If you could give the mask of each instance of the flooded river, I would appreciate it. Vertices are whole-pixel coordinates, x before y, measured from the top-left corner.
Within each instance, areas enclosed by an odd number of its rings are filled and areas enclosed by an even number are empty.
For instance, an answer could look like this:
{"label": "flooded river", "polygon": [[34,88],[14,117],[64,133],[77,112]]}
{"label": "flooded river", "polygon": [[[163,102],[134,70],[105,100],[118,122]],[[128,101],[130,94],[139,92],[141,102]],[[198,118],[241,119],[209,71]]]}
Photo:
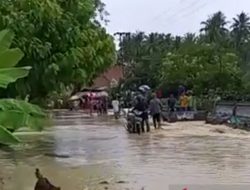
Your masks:
{"label": "flooded river", "polygon": [[[35,168],[40,168],[43,174],[51,180],[54,184],[59,186],[64,190],[94,190],[102,189],[119,190],[123,189],[140,190],[144,187],[145,190],[166,190],[170,184],[237,184],[241,183],[245,184],[250,182],[250,133],[232,129],[222,126],[215,126],[205,125],[201,122],[196,122],[180,123],[164,125],[164,129],[155,131],[139,136],[135,134],[127,134],[121,121],[116,121],[110,118],[92,117],[83,116],[81,113],[66,113],[61,112],[57,114],[55,121],[55,126],[48,129],[41,133],[36,133],[27,135],[19,134],[25,143],[13,149],[6,149],[0,150],[0,177],[3,178],[0,182],[0,190],[32,190],[36,181],[34,174]],[[226,133],[218,133],[216,129],[219,129]]]}

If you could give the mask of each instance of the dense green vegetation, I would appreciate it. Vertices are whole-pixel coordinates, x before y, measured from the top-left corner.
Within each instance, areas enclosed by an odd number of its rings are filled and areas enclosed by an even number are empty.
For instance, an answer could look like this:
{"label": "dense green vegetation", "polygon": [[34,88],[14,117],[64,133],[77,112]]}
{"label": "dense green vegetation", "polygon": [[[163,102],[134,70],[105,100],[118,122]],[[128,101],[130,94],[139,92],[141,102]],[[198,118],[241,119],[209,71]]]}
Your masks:
{"label": "dense green vegetation", "polygon": [[223,98],[228,99],[245,98],[249,91],[250,72],[249,68],[250,54],[250,19],[248,15],[243,12],[235,17],[230,23],[222,12],[217,12],[211,16],[205,21],[201,23],[201,29],[199,35],[188,33],[183,36],[174,36],[170,34],[164,34],[156,33],[146,34],[142,32],[130,33],[123,35],[120,42],[119,57],[120,62],[126,63],[126,72],[128,80],[124,81],[123,89],[133,88],[142,84],[147,84],[153,87],[154,89],[161,88],[172,91],[179,85],[184,85],[193,90],[199,96],[213,92],[219,93]]}
{"label": "dense green vegetation", "polygon": [[[33,129],[41,130],[46,124],[46,115],[38,106],[34,105],[22,100],[8,99],[0,99],[0,144],[4,144],[7,145],[19,142],[18,138],[11,133],[22,127],[29,127]],[[0,88],[6,88],[9,84],[14,82],[19,79],[25,77],[29,74],[31,67],[15,67],[16,64],[22,59],[24,55],[22,51],[17,48],[13,48],[9,49],[14,36],[13,33],[7,30],[0,31]]]}
{"label": "dense green vegetation", "polygon": [[[112,38],[100,24],[105,21],[107,13],[104,8],[104,4],[98,0],[18,0],[1,1],[0,8],[0,30],[4,30],[0,33],[0,79],[1,97],[4,99],[0,99],[0,144],[8,144],[18,143],[20,140],[11,133],[23,127],[29,127],[36,130],[40,130],[47,125],[46,115],[39,107],[27,102],[27,99],[45,106],[45,100],[62,98],[66,95],[70,95],[72,92],[80,90],[82,86],[90,84],[95,77],[109,66],[115,62],[115,46]],[[7,98],[17,98],[15,99],[6,99]]]}
{"label": "dense green vegetation", "polygon": [[[32,66],[29,76],[10,85],[6,89],[1,91],[1,97],[17,97],[23,99],[29,94],[30,101],[45,104],[44,100],[58,99],[77,91],[85,85],[91,84],[94,78],[109,66],[115,62],[115,48],[113,38],[105,30],[99,22],[105,22],[105,5],[98,0],[20,0],[11,0],[0,3],[0,29],[9,28],[16,34],[12,46],[14,48],[19,48],[26,55],[16,66]],[[249,51],[250,45],[250,17],[245,13],[241,13],[229,22],[222,12],[217,12],[201,24],[200,35],[188,33],[183,36],[175,36],[171,34],[152,33],[148,34],[141,32],[125,34],[121,39],[118,55],[120,63],[126,64],[126,81],[121,82],[124,89],[133,89],[142,84],[147,84],[156,89],[160,88],[172,92],[178,85],[182,84],[193,90],[199,96],[213,92],[219,93],[225,98],[233,99],[237,96],[242,99],[249,91],[250,83],[248,82],[250,78],[249,65],[250,55]]]}
{"label": "dense green vegetation", "polygon": [[32,68],[27,78],[17,81],[17,83],[10,85],[7,89],[1,92],[1,96],[25,98],[28,94],[31,101],[41,103],[46,99],[61,96],[65,93],[69,93],[80,90],[81,86],[91,83],[92,79],[106,68],[115,62],[115,48],[112,37],[107,33],[100,23],[106,21],[105,18],[106,13],[104,8],[104,4],[97,0],[10,0],[1,2],[0,7],[0,30],[7,28],[12,30],[16,34],[12,47],[20,48],[24,53],[24,58],[19,62],[18,66],[31,66]]}

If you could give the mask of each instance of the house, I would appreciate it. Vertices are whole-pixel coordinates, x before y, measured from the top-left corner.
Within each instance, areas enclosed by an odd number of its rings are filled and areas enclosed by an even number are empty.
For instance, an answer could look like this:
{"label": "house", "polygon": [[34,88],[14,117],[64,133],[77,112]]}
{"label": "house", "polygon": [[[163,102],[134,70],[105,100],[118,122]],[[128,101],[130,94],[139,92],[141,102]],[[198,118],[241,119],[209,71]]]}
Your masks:
{"label": "house", "polygon": [[113,65],[100,75],[93,81],[93,85],[90,87],[95,88],[101,88],[103,87],[110,88],[117,85],[118,84],[120,80],[124,78],[123,66],[119,65]]}

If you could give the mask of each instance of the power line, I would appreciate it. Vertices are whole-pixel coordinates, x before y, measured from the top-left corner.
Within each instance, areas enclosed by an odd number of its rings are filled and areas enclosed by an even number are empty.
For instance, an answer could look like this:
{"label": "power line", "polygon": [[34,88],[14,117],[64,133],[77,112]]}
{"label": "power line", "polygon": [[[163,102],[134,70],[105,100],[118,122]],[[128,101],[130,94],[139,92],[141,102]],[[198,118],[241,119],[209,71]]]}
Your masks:
{"label": "power line", "polygon": [[[182,14],[179,14],[175,16],[176,15],[173,15],[171,16],[175,18],[173,19],[174,18],[169,18],[165,21],[171,21],[172,19],[172,25],[176,25],[177,23],[184,22],[182,21],[188,18],[192,15],[194,14],[201,9],[205,7],[208,3],[209,2],[205,2],[201,4],[194,3],[194,2],[193,0],[192,4],[189,5],[187,9],[189,8],[189,10],[183,11]],[[164,25],[165,25],[168,23],[166,22]]]}
{"label": "power line", "polygon": [[[190,2],[188,1],[190,0],[181,0],[177,3],[179,4],[176,4],[175,8],[172,7],[171,11],[177,9],[176,11],[172,12],[172,14],[167,14],[167,17],[163,20],[168,21],[172,21],[170,20],[174,21],[177,14],[177,17],[179,13],[181,13],[185,12],[189,9],[192,8],[201,2],[200,0],[194,0]],[[163,15],[164,17],[164,13],[168,12],[169,9],[167,9],[167,10],[160,14],[158,16],[151,20],[151,21],[155,21],[157,19],[162,17]],[[184,7],[180,6],[183,5],[184,5]],[[180,9],[177,8],[181,7],[180,8]],[[163,25],[165,25],[164,23]],[[180,4],[181,2],[181,5]]]}
{"label": "power line", "polygon": [[173,14],[169,16],[164,20],[167,20],[165,21],[170,20],[179,16],[180,16],[180,14],[184,13],[190,9],[193,11],[193,8],[197,6],[198,4],[198,7],[201,1],[193,0],[188,6],[181,8],[183,9],[178,10]]}
{"label": "power line", "polygon": [[159,14],[152,19],[151,18],[150,22],[153,21],[154,21],[160,18],[166,14],[166,13],[170,12],[179,7],[179,5],[181,1],[180,0],[177,4],[176,3],[174,7],[173,5],[171,9],[171,6],[169,10],[169,8],[164,10],[164,11]]}
{"label": "power line", "polygon": [[174,24],[179,23],[179,24],[183,22],[185,20],[189,18],[190,18],[190,16],[194,15],[196,13],[205,7],[207,7],[205,6],[209,3],[208,2],[204,2],[204,3],[192,10],[184,14],[180,15],[179,19],[180,17],[180,19],[175,22]]}

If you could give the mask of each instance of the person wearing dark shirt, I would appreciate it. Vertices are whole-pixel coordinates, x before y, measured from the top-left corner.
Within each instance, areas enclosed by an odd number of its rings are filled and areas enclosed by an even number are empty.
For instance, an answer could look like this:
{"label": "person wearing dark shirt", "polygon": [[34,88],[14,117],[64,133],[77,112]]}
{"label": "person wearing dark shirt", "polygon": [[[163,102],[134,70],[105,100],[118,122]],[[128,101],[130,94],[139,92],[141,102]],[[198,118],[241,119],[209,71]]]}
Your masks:
{"label": "person wearing dark shirt", "polygon": [[138,97],[137,95],[136,102],[134,109],[139,111],[142,112],[140,116],[142,119],[142,132],[145,132],[144,125],[144,123],[146,123],[147,131],[148,133],[150,130],[150,128],[148,120],[148,113],[147,108],[148,110],[148,105],[146,100],[143,96],[139,95]]}
{"label": "person wearing dark shirt", "polygon": [[176,101],[176,100],[173,94],[171,94],[168,100],[168,104],[169,110],[170,112],[174,112],[175,111]]}

